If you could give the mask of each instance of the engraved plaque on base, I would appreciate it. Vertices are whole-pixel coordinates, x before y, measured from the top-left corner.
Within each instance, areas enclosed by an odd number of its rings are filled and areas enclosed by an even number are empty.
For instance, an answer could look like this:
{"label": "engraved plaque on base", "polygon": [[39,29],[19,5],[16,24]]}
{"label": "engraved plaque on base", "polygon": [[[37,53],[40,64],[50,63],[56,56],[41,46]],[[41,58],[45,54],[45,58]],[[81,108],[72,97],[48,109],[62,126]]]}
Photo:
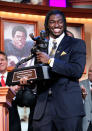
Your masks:
{"label": "engraved plaque on base", "polygon": [[28,79],[28,81],[33,81],[37,80],[50,79],[48,71],[48,66],[44,66],[40,65],[38,66],[33,66],[21,68],[15,69],[12,71],[8,73],[8,81],[9,85],[16,85],[20,83],[20,79],[24,77],[27,77]]}
{"label": "engraved plaque on base", "polygon": [[20,80],[20,79],[24,77],[28,77],[28,79],[36,79],[37,78],[36,69],[29,69],[27,70],[26,70],[14,72],[12,82],[16,82]]}

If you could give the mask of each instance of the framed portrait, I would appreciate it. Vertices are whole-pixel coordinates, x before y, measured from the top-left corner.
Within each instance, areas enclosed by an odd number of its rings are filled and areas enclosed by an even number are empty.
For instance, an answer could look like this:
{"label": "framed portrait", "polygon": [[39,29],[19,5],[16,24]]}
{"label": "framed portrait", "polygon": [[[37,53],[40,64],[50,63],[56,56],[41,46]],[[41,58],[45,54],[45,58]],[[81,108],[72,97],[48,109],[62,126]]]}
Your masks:
{"label": "framed portrait", "polygon": [[67,30],[71,32],[75,38],[83,39],[84,41],[84,24],[72,23],[67,23]]}
{"label": "framed portrait", "polygon": [[[8,66],[13,67],[15,67],[17,63],[23,59],[24,59],[30,55],[31,53],[31,49],[33,46],[34,42],[29,35],[31,33],[33,33],[35,37],[37,34],[37,22],[29,21],[12,20],[10,19],[2,19],[1,22],[1,28],[2,26],[1,30],[2,34],[1,35],[1,50],[5,51],[6,55],[7,53],[8,61]],[[26,67],[31,65],[31,61],[28,61],[22,65],[20,66]]]}

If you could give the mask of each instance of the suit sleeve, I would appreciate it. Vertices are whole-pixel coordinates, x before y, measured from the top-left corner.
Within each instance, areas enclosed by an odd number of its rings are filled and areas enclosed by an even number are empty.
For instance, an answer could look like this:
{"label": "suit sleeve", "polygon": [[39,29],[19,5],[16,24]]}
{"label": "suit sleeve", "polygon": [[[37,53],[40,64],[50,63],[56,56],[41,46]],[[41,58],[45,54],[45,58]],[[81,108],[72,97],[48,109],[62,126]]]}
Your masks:
{"label": "suit sleeve", "polygon": [[71,44],[70,42],[70,51],[71,49],[70,53],[65,56],[64,57],[63,59],[59,57],[60,58],[55,58],[54,63],[52,68],[52,72],[53,71],[60,75],[67,77],[79,79],[82,75],[84,71],[86,60],[86,45],[84,41],[79,39],[75,39]]}

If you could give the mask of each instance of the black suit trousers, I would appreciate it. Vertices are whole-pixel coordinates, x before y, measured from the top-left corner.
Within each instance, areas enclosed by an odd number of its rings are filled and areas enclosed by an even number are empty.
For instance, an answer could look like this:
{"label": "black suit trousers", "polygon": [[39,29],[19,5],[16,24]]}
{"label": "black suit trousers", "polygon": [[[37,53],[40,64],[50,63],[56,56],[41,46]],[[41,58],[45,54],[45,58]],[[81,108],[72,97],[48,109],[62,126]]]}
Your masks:
{"label": "black suit trousers", "polygon": [[17,105],[14,105],[14,103],[12,103],[12,107],[9,108],[9,131],[21,131],[21,125],[19,116],[17,108]]}
{"label": "black suit trousers", "polygon": [[82,117],[78,116],[69,118],[61,119],[61,118],[57,116],[57,113],[55,109],[55,105],[52,103],[52,99],[54,98],[49,97],[46,107],[45,112],[40,120],[33,120],[33,125],[32,123],[33,127],[33,131],[82,131]]}

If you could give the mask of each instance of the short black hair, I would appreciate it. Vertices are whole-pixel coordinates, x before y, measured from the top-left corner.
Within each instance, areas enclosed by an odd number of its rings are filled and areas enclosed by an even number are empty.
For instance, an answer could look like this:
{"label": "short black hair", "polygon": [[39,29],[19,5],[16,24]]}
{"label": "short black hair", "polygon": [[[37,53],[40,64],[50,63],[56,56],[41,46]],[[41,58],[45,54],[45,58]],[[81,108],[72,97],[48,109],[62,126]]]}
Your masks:
{"label": "short black hair", "polygon": [[56,14],[60,14],[62,16],[64,24],[64,31],[66,35],[66,19],[64,15],[64,13],[59,10],[52,10],[48,12],[45,19],[45,24],[44,22],[45,29],[47,36],[49,36],[49,32],[48,23],[50,16]]}
{"label": "short black hair", "polygon": [[27,33],[26,29],[22,26],[18,25],[20,26],[15,26],[12,31],[12,36],[13,38],[16,32],[17,31],[24,32],[26,37],[27,37]]}
{"label": "short black hair", "polygon": [[74,35],[71,31],[67,30],[66,31],[67,36],[70,36],[74,38]]}
{"label": "short black hair", "polygon": [[5,52],[1,51],[0,50],[0,55],[6,56],[5,57],[7,61],[7,56]]}

